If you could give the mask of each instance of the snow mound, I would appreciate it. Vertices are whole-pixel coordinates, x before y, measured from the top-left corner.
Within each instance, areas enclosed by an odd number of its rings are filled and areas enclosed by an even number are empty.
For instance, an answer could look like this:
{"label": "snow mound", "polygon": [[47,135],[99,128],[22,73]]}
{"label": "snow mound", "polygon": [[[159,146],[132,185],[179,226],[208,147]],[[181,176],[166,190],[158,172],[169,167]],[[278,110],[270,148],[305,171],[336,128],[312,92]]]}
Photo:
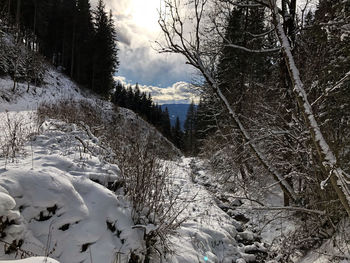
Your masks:
{"label": "snow mound", "polygon": [[59,262],[53,259],[45,257],[32,257],[30,258],[18,260],[4,261],[0,261],[2,263],[59,263]]}
{"label": "snow mound", "polygon": [[[30,252],[36,255],[47,255],[58,260],[63,263],[90,262],[91,258],[95,262],[112,262],[118,254],[125,261],[131,251],[135,251],[142,247],[142,236],[138,229],[132,229],[131,207],[122,195],[117,195],[105,187],[119,178],[119,167],[103,161],[103,149],[84,131],[80,130],[74,125],[68,125],[61,122],[50,120],[42,124],[40,135],[34,137],[27,150],[30,154],[13,163],[7,165],[7,169],[0,170],[0,196],[1,200],[0,215],[6,217],[13,223],[5,229],[6,236],[3,240],[10,244],[14,242],[22,243],[21,250]],[[13,258],[13,254],[8,254],[4,248],[0,246],[0,258]],[[83,149],[82,142],[88,145],[88,149]]]}

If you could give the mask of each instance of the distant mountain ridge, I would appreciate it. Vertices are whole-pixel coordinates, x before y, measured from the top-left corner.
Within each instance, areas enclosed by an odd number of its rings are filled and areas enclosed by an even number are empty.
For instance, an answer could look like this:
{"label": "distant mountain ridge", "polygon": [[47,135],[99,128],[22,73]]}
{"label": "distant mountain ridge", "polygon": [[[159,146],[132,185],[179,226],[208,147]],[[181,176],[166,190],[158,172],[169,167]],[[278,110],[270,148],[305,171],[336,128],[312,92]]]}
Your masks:
{"label": "distant mountain ridge", "polygon": [[165,104],[161,105],[162,109],[168,108],[169,116],[171,123],[172,126],[175,126],[176,118],[178,116],[180,121],[181,127],[183,130],[184,128],[184,123],[186,119],[186,115],[190,104]]}

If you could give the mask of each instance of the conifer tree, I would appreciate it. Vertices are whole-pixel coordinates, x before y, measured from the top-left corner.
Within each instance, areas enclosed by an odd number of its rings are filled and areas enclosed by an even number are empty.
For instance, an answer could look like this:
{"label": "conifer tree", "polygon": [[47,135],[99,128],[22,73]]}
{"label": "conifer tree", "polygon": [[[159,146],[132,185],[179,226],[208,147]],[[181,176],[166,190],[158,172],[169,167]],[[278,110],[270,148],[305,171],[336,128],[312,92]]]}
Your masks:
{"label": "conifer tree", "polygon": [[105,10],[105,6],[103,0],[99,0],[97,7],[94,13],[94,21],[95,33],[93,41],[93,47],[92,84],[92,90],[100,94],[107,96],[109,92],[113,86],[113,76],[116,71],[119,64],[117,57],[116,38],[116,32],[114,27],[113,20],[111,15],[108,16]]}
{"label": "conifer tree", "polygon": [[[217,74],[217,80],[220,88],[237,114],[241,114],[249,118],[255,109],[257,92],[262,88],[256,86],[256,83],[263,83],[266,78],[269,74],[268,66],[270,57],[265,54],[258,54],[247,52],[243,50],[231,47],[230,44],[241,46],[251,49],[260,49],[266,45],[268,41],[264,37],[257,38],[253,35],[266,31],[264,23],[265,19],[265,8],[234,7],[229,16],[225,33],[225,38],[223,42],[222,54],[218,65]],[[247,164],[243,160],[248,159],[244,157],[245,149],[244,147],[245,143],[244,137],[240,132],[238,127],[227,127],[231,130],[234,130],[233,135],[235,138],[238,155],[237,162],[241,167],[241,172],[244,178]],[[223,115],[220,121],[223,126],[227,120]]]}
{"label": "conifer tree", "polygon": [[192,154],[195,152],[196,142],[195,137],[195,133],[196,113],[196,108],[193,100],[192,100],[187,112],[186,117],[186,119],[184,125],[184,148],[187,153]]}
{"label": "conifer tree", "polygon": [[181,126],[180,121],[178,116],[176,119],[175,125],[172,130],[172,140],[174,144],[178,149],[183,150],[184,144],[183,137],[184,135],[182,129],[181,131]]}
{"label": "conifer tree", "polygon": [[171,138],[171,125],[169,115],[168,108],[166,107],[161,113],[161,120],[162,132],[165,137],[169,139]]}
{"label": "conifer tree", "polygon": [[81,84],[89,86],[90,82],[90,77],[92,73],[92,61],[91,57],[92,49],[92,42],[94,34],[94,30],[93,26],[91,13],[89,0],[77,0],[77,8],[78,10],[76,20],[76,27],[75,48],[75,67],[72,76],[74,78]]}

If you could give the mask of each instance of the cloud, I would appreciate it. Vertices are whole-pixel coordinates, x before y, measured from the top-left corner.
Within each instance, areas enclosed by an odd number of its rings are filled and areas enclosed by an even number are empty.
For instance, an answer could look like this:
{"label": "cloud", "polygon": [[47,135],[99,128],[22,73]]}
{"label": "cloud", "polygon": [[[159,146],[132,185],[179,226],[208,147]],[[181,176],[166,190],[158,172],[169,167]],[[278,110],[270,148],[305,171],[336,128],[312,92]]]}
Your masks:
{"label": "cloud", "polygon": [[[147,85],[138,84],[141,91],[151,94],[154,101],[159,104],[189,104],[192,100],[196,103],[200,102],[199,101],[199,94],[195,87],[191,84],[186,82],[181,81],[176,83],[166,88],[162,88],[157,86]],[[118,81],[126,86],[130,85],[135,89],[135,84],[131,85],[126,79],[125,77],[121,76],[116,76],[114,80]]]}
{"label": "cloud", "polygon": [[[118,45],[119,51],[118,55],[120,63],[119,69],[117,75],[122,76],[134,84],[137,82],[152,86],[167,87],[172,86],[172,84],[181,81],[185,81],[190,82],[194,71],[190,66],[185,64],[185,60],[181,55],[167,54],[159,54],[155,49],[156,46],[155,41],[162,41],[163,37],[161,30],[158,24],[158,15],[157,8],[159,8],[159,0],[105,0],[106,5],[106,9],[111,9],[115,19],[115,23],[117,30]],[[97,0],[92,0],[92,7],[96,6]]]}

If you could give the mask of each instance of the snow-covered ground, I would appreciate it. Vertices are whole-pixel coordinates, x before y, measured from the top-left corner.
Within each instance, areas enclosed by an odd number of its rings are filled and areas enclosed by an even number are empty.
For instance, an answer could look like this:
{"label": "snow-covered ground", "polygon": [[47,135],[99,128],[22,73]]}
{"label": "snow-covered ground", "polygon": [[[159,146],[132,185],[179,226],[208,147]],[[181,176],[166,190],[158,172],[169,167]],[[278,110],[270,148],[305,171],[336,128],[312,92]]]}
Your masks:
{"label": "snow-covered ground", "polygon": [[[56,120],[47,120],[39,127],[34,113],[40,102],[53,103],[63,99],[95,100],[78,89],[75,84],[61,74],[51,69],[45,79],[46,85],[26,92],[26,85],[20,83],[15,93],[11,92],[12,83],[11,79],[0,79],[1,95],[0,115],[2,128],[1,138],[2,142],[8,141],[12,134],[9,125],[19,124],[19,135],[26,139],[16,156],[3,156],[0,160],[0,194],[1,202],[0,211],[3,221],[7,221],[6,230],[7,236],[2,239],[7,244],[0,248],[0,259],[14,259],[17,253],[9,253],[15,248],[11,244],[20,246],[19,255],[26,257],[31,256],[49,256],[63,263],[84,262],[111,262],[117,259],[125,263],[132,253],[142,254],[145,247],[142,230],[135,228],[131,216],[131,205],[123,195],[108,190],[108,184],[120,178],[119,167],[106,162],[103,157],[105,148],[98,146],[98,140],[76,125],[64,123]],[[238,232],[254,243],[252,232],[243,232],[241,224],[233,219],[217,206],[213,196],[201,186],[192,182],[191,177],[190,159],[183,158],[179,161],[163,161],[171,171],[172,189],[180,192],[181,203],[187,207],[180,216],[188,219],[170,239],[172,254],[167,256],[167,262],[200,262],[206,259],[210,262],[230,262],[240,258],[248,260],[255,258],[245,253],[250,247],[236,241]],[[126,119],[133,120],[137,119],[133,113],[121,109]],[[81,141],[90,146],[88,150],[84,149]],[[40,262],[41,258],[35,258],[34,262]]]}
{"label": "snow-covered ground", "polygon": [[1,261],[3,263],[57,263],[59,262],[55,260],[47,257],[32,257],[30,258],[19,260]]}
{"label": "snow-covered ground", "polygon": [[181,162],[168,162],[168,166],[172,172],[173,179],[175,187],[181,188],[182,192],[180,197],[188,203],[183,215],[189,219],[179,228],[177,236],[172,237],[173,246],[175,253],[170,262],[204,262],[206,258],[210,262],[256,262],[256,253],[265,253],[266,249],[262,243],[258,241],[258,236],[249,230],[244,230],[242,223],[234,219],[225,212],[218,205],[216,198],[201,185],[192,181],[191,158],[183,158]]}
{"label": "snow-covered ground", "polygon": [[[15,240],[23,240],[22,251],[29,251],[35,255],[47,255],[57,259],[61,262],[87,262],[91,259],[95,262],[112,262],[118,252],[125,257],[132,251],[142,247],[142,237],[138,231],[132,228],[131,211],[130,204],[124,200],[123,196],[118,195],[105,188],[109,183],[118,179],[119,170],[117,166],[106,163],[99,159],[99,155],[93,153],[101,150],[92,141],[84,131],[80,130],[74,125],[69,125],[55,121],[46,121],[41,128],[40,135],[35,136],[26,146],[27,155],[19,157],[12,163],[7,164],[6,169],[2,168],[0,182],[2,200],[7,200],[1,213],[14,222],[6,232],[5,242],[11,243]],[[81,143],[77,138],[89,143],[89,152],[83,152]],[[0,166],[4,168],[4,162]],[[6,254],[2,250],[0,254]]]}
{"label": "snow-covered ground", "polygon": [[[108,183],[118,180],[119,170],[117,166],[104,162],[101,158],[103,151],[86,132],[81,130],[76,126],[48,119],[40,128],[40,134],[33,137],[25,146],[26,155],[18,157],[1,170],[0,182],[2,203],[1,214],[14,222],[7,231],[9,235],[4,239],[9,244],[16,240],[24,240],[21,249],[37,255],[47,255],[62,262],[99,262],[113,262],[118,252],[123,263],[131,252],[144,249],[142,231],[133,227],[131,216],[131,205],[124,197],[107,189]],[[243,231],[241,224],[228,216],[223,210],[218,207],[212,195],[201,186],[191,181],[190,159],[183,158],[180,162],[164,161],[171,172],[171,176],[173,191],[180,191],[180,200],[187,207],[181,216],[189,218],[171,239],[173,255],[168,257],[168,262],[200,262],[206,257],[211,262],[231,262],[241,258],[249,262],[255,260],[255,256],[245,253],[252,249],[265,250],[259,242],[254,242],[255,236],[251,231]],[[89,151],[84,153],[80,139],[89,144]],[[251,245],[244,245],[243,242],[236,241],[238,234]],[[6,256],[4,249],[0,254],[4,258],[12,258],[13,254]],[[2,157],[0,167],[4,167],[6,160]]]}
{"label": "snow-covered ground", "polygon": [[[132,206],[121,190],[111,191],[109,186],[122,178],[117,165],[108,163],[106,158],[110,153],[105,146],[100,145],[100,140],[77,124],[48,119],[39,125],[35,112],[41,102],[52,104],[64,99],[86,100],[102,110],[107,117],[112,113],[113,106],[86,92],[81,90],[65,76],[51,68],[47,72],[44,86],[31,89],[26,93],[27,85],[20,83],[14,94],[11,90],[13,82],[7,78],[0,79],[0,215],[2,230],[7,235],[0,238],[0,262],[11,262],[26,263],[39,262],[68,263],[81,262],[92,263],[128,262],[131,255],[137,254],[142,256],[145,252],[144,231],[140,228],[135,226],[132,219]],[[268,249],[278,249],[276,239],[292,232],[295,228],[294,212],[280,212],[276,213],[257,211],[251,208],[257,205],[248,200],[236,198],[244,193],[226,193],[218,189],[222,187],[201,160],[181,157],[176,160],[162,160],[169,171],[170,190],[178,194],[179,208],[184,208],[178,219],[187,219],[170,237],[170,252],[166,257],[166,262],[182,263],[203,262],[265,262]],[[316,251],[294,261],[305,263],[312,262],[317,263],[330,262],[329,254],[337,254],[329,242]],[[152,128],[129,110],[120,108],[119,112],[126,122],[139,123],[141,132]],[[281,205],[282,200],[281,191],[272,187],[270,192],[263,198],[267,205]],[[15,138],[19,143],[15,156],[11,156],[11,145],[5,144]],[[16,135],[12,133],[14,125],[18,125]],[[23,260],[9,261],[21,257],[29,257]],[[170,146],[163,138],[164,147]],[[156,257],[152,262],[161,262]],[[341,258],[342,263],[348,262]]]}

